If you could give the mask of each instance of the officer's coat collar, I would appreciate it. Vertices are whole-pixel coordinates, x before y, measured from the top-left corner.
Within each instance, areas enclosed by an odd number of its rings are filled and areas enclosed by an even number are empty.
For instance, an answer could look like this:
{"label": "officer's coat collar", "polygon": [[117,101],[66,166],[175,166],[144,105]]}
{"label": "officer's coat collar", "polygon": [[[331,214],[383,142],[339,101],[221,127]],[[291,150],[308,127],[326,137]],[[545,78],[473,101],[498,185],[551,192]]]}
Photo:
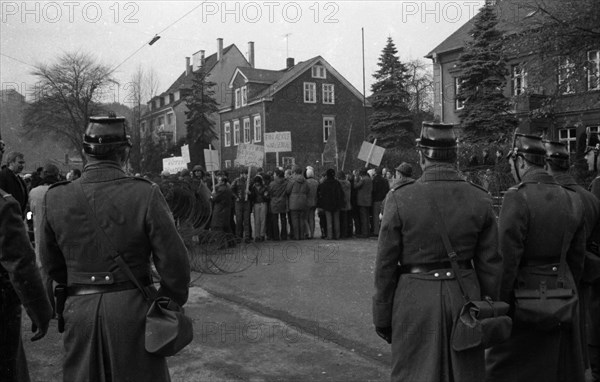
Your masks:
{"label": "officer's coat collar", "polygon": [[562,185],[569,186],[573,186],[578,185],[578,184],[572,176],[566,173],[564,174],[558,174],[553,177],[556,181],[556,182]]}
{"label": "officer's coat collar", "polygon": [[85,166],[80,180],[84,183],[90,183],[110,181],[118,179],[126,178],[128,177],[123,170],[119,165],[112,161],[98,161]]}
{"label": "officer's coat collar", "polygon": [[440,181],[466,181],[458,173],[453,165],[449,164],[432,164],[424,169],[423,175],[419,178],[419,182]]}
{"label": "officer's coat collar", "polygon": [[536,167],[531,167],[525,171],[522,175],[522,183],[540,183],[557,184],[556,180],[550,175],[542,168]]}

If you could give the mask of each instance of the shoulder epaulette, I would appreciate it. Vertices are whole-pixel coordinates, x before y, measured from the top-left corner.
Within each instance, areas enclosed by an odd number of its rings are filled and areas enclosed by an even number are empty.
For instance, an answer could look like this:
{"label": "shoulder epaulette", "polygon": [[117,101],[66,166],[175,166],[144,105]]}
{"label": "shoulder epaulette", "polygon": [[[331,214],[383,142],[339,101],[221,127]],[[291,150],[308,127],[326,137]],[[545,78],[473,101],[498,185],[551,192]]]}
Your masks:
{"label": "shoulder epaulette", "polygon": [[141,181],[144,181],[151,184],[154,184],[154,182],[146,178],[137,176],[132,176],[129,178]]}
{"label": "shoulder epaulette", "polygon": [[489,191],[482,186],[479,185],[475,183],[468,181],[467,182],[467,183],[474,187],[475,187],[483,191],[487,194],[489,194]]}
{"label": "shoulder epaulette", "polygon": [[0,196],[1,196],[5,199],[9,199],[7,198],[12,197],[12,195],[1,189],[0,190]]}
{"label": "shoulder epaulette", "polygon": [[48,190],[52,189],[56,187],[68,184],[72,183],[70,182],[72,181],[65,180],[52,184],[48,189]]}
{"label": "shoulder epaulette", "polygon": [[415,182],[415,180],[414,179],[394,185],[390,191],[391,192],[395,191],[401,188],[410,184],[416,183]]}
{"label": "shoulder epaulette", "polygon": [[511,187],[506,191],[513,190],[515,191],[518,190],[523,187],[526,183],[522,182],[520,182],[520,183],[514,186]]}

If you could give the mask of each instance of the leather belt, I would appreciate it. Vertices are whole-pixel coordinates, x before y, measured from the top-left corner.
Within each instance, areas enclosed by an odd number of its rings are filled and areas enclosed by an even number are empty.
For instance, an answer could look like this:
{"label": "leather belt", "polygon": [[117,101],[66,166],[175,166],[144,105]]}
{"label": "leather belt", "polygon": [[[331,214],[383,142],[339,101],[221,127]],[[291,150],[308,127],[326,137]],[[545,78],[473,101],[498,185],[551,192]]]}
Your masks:
{"label": "leather belt", "polygon": [[531,258],[527,259],[521,259],[520,265],[521,267],[526,266],[542,266],[560,263],[560,258]]}
{"label": "leather belt", "polygon": [[[426,273],[434,270],[445,269],[450,269],[453,267],[449,261],[447,262],[426,263],[416,264],[406,264],[399,266],[400,274],[406,274],[408,273],[413,274]],[[471,269],[473,268],[470,260],[463,260],[457,261],[458,269]]]}
{"label": "leather belt", "polygon": [[[97,294],[116,292],[126,290],[135,289],[138,287],[131,281],[124,282],[112,284],[100,284],[96,285],[80,284],[72,284],[67,287],[67,296],[77,296]],[[149,285],[152,283],[150,279],[140,280],[140,285],[145,286]]]}

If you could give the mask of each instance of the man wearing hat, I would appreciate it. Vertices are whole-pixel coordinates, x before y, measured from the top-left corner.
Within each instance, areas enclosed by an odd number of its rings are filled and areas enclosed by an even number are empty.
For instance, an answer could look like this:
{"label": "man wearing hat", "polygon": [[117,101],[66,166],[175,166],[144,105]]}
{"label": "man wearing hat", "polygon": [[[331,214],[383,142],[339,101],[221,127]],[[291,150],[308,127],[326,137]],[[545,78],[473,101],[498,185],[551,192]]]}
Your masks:
{"label": "man wearing hat", "polygon": [[[40,247],[42,266],[52,280],[61,285],[57,290],[57,314],[59,318],[59,332],[64,327],[63,341],[66,353],[63,365],[63,380],[68,381],[170,381],[166,358],[145,352],[145,319],[149,304],[118,261],[122,260],[149,294],[169,297],[180,306],[187,302],[190,267],[186,248],[177,230],[170,210],[157,185],[145,179],[127,176],[123,169],[128,157],[131,144],[126,132],[126,118],[113,116],[107,117],[91,117],[83,139],[83,149],[87,162],[81,178],[71,182],[59,182],[50,187],[45,198]],[[152,285],[150,256],[161,278],[158,290]]]}
{"label": "man wearing hat", "polygon": [[454,322],[465,302],[443,243],[439,215],[443,217],[449,239],[458,256],[457,265],[461,270],[463,279],[474,300],[489,295],[493,300],[498,297],[502,265],[502,261],[497,251],[497,228],[490,195],[485,190],[464,180],[456,171],[457,145],[453,125],[424,121],[417,149],[423,174],[420,179],[395,186],[387,196],[380,233],[375,270],[375,294],[373,298],[373,318],[377,334],[392,345],[392,381],[440,381],[481,382],[484,378],[484,347],[480,346],[457,353],[451,346],[451,334]]}
{"label": "man wearing hat", "polygon": [[[586,255],[582,280],[582,293],[584,298],[586,310],[586,326],[587,330],[586,335],[591,369],[594,382],[600,381],[600,326],[596,323],[600,322],[600,236],[595,232],[586,249]],[[588,131],[587,138],[587,147],[585,151],[585,157],[590,171],[598,172],[599,166],[600,139],[598,133]],[[590,185],[590,191],[596,198],[600,199],[600,176],[597,176]]]}
{"label": "man wearing hat", "polygon": [[[35,334],[31,341],[40,340],[47,332],[52,315],[52,308],[48,299],[37,267],[35,263],[35,254],[30,242],[23,220],[19,204],[13,196],[0,189],[0,338],[0,380],[4,382],[26,382],[30,381],[21,335],[22,304],[34,325]],[[0,138],[0,162],[4,151],[4,143]]]}
{"label": "man wearing hat", "polygon": [[[546,161],[546,149],[540,137],[516,133],[508,160],[514,179],[520,183],[508,189],[505,195],[499,217],[499,247],[504,263],[500,298],[515,307],[515,289],[539,289],[541,284],[548,285],[548,289],[556,288],[561,256],[565,248],[567,267],[564,288],[576,291],[583,269],[585,233],[582,201],[575,192],[558,184],[544,169]],[[584,381],[584,360],[579,318],[574,316],[572,327],[566,328],[558,325],[544,328],[522,322],[514,315],[511,339],[488,350],[486,361],[486,381],[529,381],[551,382],[556,381]],[[552,162],[559,164],[558,158],[555,154]]]}

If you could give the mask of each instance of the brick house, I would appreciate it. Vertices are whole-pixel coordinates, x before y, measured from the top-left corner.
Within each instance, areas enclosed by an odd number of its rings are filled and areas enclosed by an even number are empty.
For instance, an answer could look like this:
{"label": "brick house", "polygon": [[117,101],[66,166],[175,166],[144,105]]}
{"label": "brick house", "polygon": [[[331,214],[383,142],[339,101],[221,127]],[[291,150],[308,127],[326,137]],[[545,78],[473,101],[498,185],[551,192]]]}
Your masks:
{"label": "brick house", "polygon": [[[177,79],[167,90],[151,99],[148,103],[148,110],[141,118],[140,128],[142,137],[146,137],[151,134],[155,134],[169,147],[178,143],[181,139],[186,137],[186,113],[187,109],[185,98],[191,92],[193,73],[203,67],[208,73],[208,81],[215,82],[215,99],[219,105],[228,105],[231,101],[231,94],[227,84],[236,68],[254,66],[254,42],[248,42],[249,56],[247,60],[234,43],[223,48],[223,39],[219,38],[217,42],[217,51],[212,55],[205,57],[205,50],[200,50],[192,55],[192,63],[190,57],[186,57],[185,69]],[[195,158],[203,157],[202,148],[195,148],[189,147],[193,165]],[[215,112],[211,117],[216,124],[218,117]],[[217,148],[218,142],[212,142]]]}
{"label": "brick house", "polygon": [[[506,79],[505,95],[511,98],[514,112],[519,119],[519,131],[537,134],[545,134],[547,138],[566,142],[572,154],[581,153],[585,146],[586,128],[596,132],[600,127],[600,46],[586,52],[580,57],[562,57],[557,62],[547,61],[542,62],[540,57],[533,53],[531,48],[520,46],[519,33],[526,29],[537,15],[523,3],[504,0],[495,3],[499,22],[497,27],[512,45],[512,53],[508,58],[509,75]],[[474,24],[474,18],[463,25],[431,51],[426,57],[433,61],[434,79],[434,114],[446,123],[460,123],[458,112],[463,106],[456,97],[460,84],[460,73],[456,66],[466,43],[471,38],[469,33]],[[550,97],[556,97],[550,118],[540,118],[532,117]],[[545,77],[533,86],[528,79],[528,74],[542,67],[553,74]],[[577,72],[573,70],[571,63],[575,60],[586,63],[584,68]]]}
{"label": "brick house", "polygon": [[[282,70],[269,70],[246,67],[238,67],[230,80],[229,86],[234,96],[229,104],[219,111],[221,166],[225,168],[233,167],[237,152],[237,148],[240,143],[250,143],[264,146],[264,133],[290,131],[293,151],[279,154],[279,164],[275,153],[266,153],[264,167],[270,168],[295,164],[322,167],[350,168],[358,164],[356,156],[364,139],[366,112],[370,112],[370,106],[363,107],[363,95],[353,86],[322,57],[318,56],[294,65],[294,58],[288,58],[286,68]],[[331,136],[336,143],[337,160],[332,158],[324,164],[322,155],[327,141]]]}

